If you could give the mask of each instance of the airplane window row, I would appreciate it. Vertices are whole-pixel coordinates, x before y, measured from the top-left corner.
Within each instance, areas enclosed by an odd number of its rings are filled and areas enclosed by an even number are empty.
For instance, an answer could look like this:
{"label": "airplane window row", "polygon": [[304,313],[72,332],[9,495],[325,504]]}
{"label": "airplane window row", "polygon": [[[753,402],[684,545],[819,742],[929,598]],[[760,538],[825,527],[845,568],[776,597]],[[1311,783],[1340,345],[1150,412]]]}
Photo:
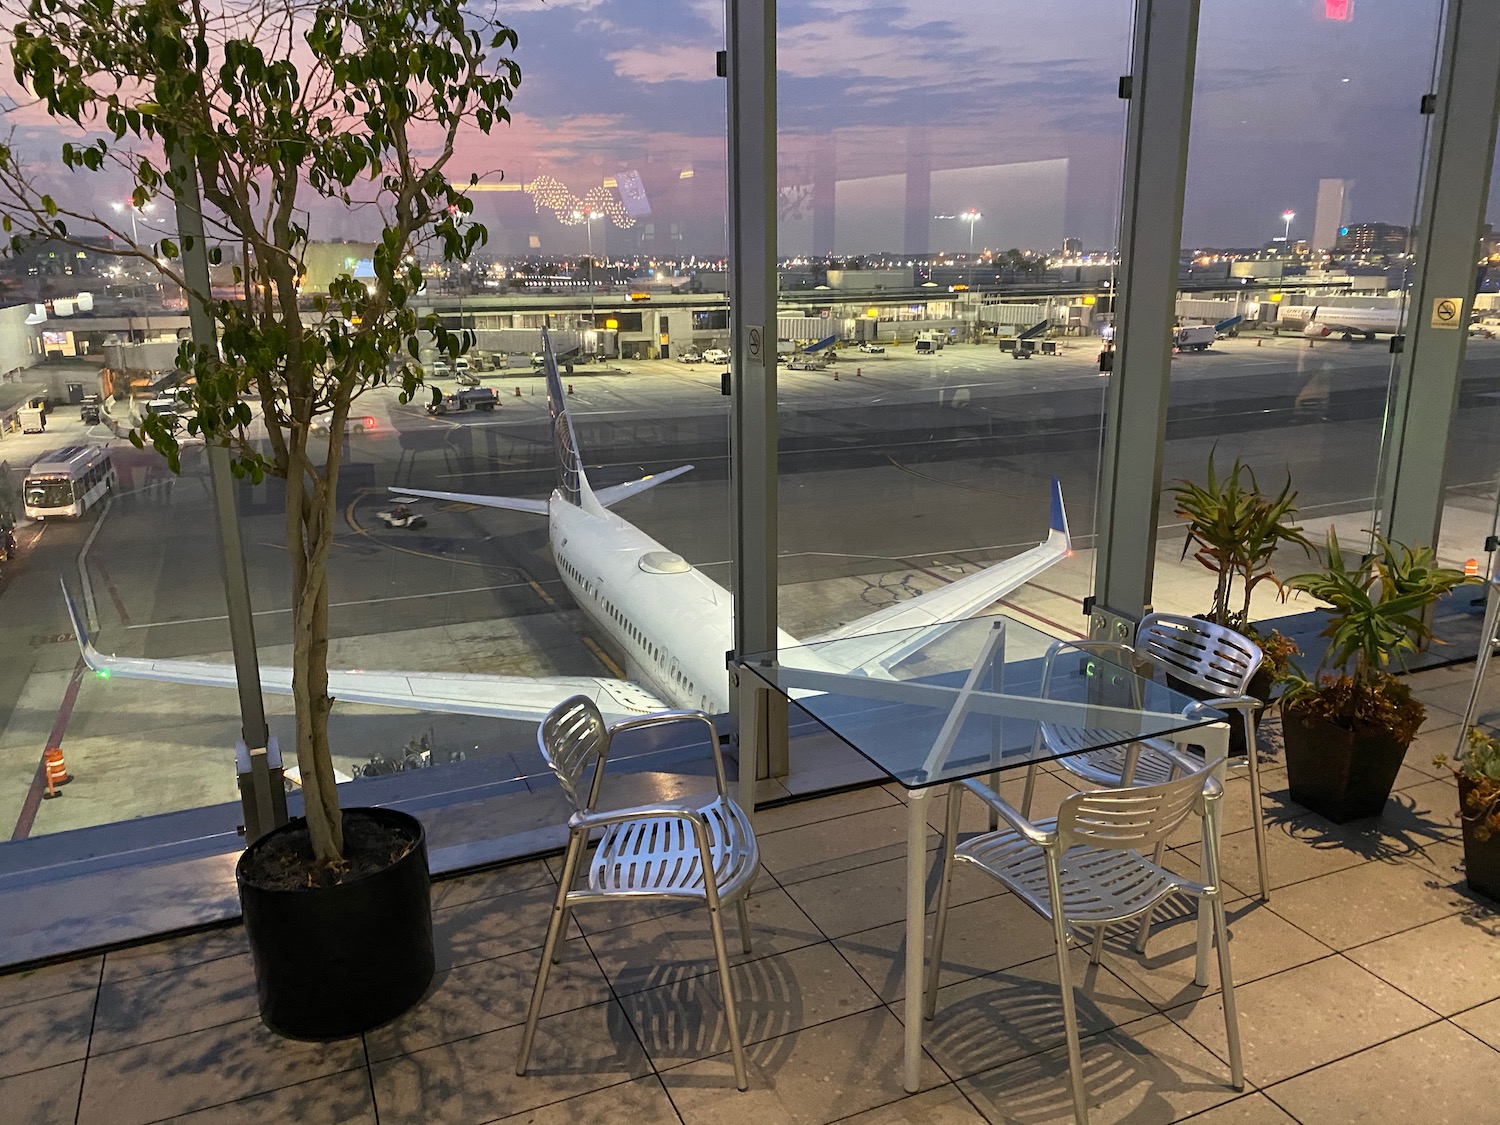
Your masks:
{"label": "airplane window row", "polygon": [[659,664],[663,661],[664,654],[660,648],[649,641],[642,631],[609,601],[600,597],[590,582],[568,560],[562,559],[561,567],[568,576],[597,602],[603,605],[606,610],[638,645],[644,651]]}

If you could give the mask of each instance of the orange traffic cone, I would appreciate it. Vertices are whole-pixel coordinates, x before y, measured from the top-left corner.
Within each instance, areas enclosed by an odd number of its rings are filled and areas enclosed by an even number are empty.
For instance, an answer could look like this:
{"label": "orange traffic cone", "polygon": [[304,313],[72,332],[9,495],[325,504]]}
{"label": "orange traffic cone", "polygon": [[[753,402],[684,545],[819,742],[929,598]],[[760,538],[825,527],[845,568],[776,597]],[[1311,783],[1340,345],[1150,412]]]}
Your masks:
{"label": "orange traffic cone", "polygon": [[1465,577],[1476,577],[1479,573],[1478,563],[1476,558],[1468,558],[1464,565],[1463,569]]}
{"label": "orange traffic cone", "polygon": [[44,754],[44,763],[47,786],[47,792],[44,798],[51,798],[59,795],[57,788],[71,781],[72,777],[67,772],[63,752],[58,747],[49,747]]}
{"label": "orange traffic cone", "polygon": [[840,379],[839,374],[835,371],[833,377],[834,381],[839,381]]}
{"label": "orange traffic cone", "polygon": [[567,393],[571,396],[574,392],[573,384],[571,382],[567,384]]}
{"label": "orange traffic cone", "polygon": [[514,397],[522,397],[521,387],[517,386],[514,389]]}
{"label": "orange traffic cone", "polygon": [[862,377],[862,368],[856,367],[856,377]]}

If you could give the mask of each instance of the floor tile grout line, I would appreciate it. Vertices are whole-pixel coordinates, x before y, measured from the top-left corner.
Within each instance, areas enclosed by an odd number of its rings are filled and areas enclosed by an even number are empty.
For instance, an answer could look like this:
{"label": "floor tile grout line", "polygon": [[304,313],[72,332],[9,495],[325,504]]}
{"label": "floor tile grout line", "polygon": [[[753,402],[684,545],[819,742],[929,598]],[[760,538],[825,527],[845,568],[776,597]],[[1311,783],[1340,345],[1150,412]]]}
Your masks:
{"label": "floor tile grout line", "polygon": [[[1448,1021],[1442,1016],[1419,1025],[1402,1031],[1297,1072],[1256,1087],[1261,1092],[1272,1098],[1271,1092],[1278,1087],[1374,1050],[1403,1038],[1429,1029],[1437,1025]],[[1278,1108],[1282,1108],[1278,1102]]]}
{"label": "floor tile grout line", "polygon": [[372,1110],[374,1114],[375,1125],[380,1125],[380,1113],[378,1100],[376,1092],[370,1056],[367,1034],[362,1031],[360,1035],[366,1081],[370,1093]]}
{"label": "floor tile grout line", "polygon": [[353,1073],[361,1068],[357,1066],[351,1066],[272,1086],[245,1094],[241,1097],[183,1110],[166,1117],[152,1118],[140,1125],[164,1125],[190,1114],[197,1114],[234,1105],[287,1090],[336,1077],[340,1075]]}
{"label": "floor tile grout line", "polygon": [[82,1110],[89,1063],[92,1053],[92,1042],[98,1015],[107,958],[107,954],[100,957],[98,980],[95,987],[95,997],[90,1019],[90,1028],[83,1059],[83,1067],[80,1075],[77,1105],[75,1111],[74,1125],[80,1125],[82,1118]]}
{"label": "floor tile grout line", "polygon": [[593,962],[595,970],[603,981],[610,994],[610,1002],[618,1007],[638,1046],[649,1068],[649,1073],[657,1081],[678,1119],[679,1125],[685,1125],[685,1120],[662,1076],[661,1071],[654,1056],[647,1046],[629,1011],[604,967],[587,933],[581,931],[581,938]]}

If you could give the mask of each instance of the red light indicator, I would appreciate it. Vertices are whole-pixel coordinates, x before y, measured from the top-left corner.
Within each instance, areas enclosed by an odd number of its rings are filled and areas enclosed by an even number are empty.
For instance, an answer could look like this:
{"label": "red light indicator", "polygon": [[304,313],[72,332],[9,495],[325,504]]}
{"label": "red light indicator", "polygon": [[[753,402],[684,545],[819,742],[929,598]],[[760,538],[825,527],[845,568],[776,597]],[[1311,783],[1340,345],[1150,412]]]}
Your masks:
{"label": "red light indicator", "polygon": [[1325,18],[1332,21],[1349,22],[1352,18],[1353,0],[1325,0]]}

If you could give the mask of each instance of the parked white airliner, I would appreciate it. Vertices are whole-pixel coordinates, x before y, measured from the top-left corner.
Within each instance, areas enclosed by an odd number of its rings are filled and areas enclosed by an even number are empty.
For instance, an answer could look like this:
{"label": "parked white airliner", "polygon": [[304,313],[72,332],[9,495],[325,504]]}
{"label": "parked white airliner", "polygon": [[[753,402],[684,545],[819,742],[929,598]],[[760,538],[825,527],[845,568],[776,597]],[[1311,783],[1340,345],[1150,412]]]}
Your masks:
{"label": "parked white airliner", "polygon": [[1388,308],[1361,308],[1314,305],[1279,306],[1277,314],[1277,323],[1295,327],[1300,324],[1302,334],[1310,338],[1324,338],[1338,332],[1347,340],[1358,334],[1373,341],[1376,333],[1394,334],[1400,332],[1404,321],[1404,310]]}
{"label": "parked white airliner", "polygon": [[[594,490],[585,475],[548,335],[544,334],[545,370],[557,463],[557,486],[548,501],[399,488],[394,493],[546,515],[555,563],[574,600],[626,656],[628,679],[330,670],[330,693],[339,700],[419,710],[537,721],[562,700],[577,693],[591,696],[609,721],[669,707],[690,707],[720,714],[730,706],[725,654],[732,646],[732,603],[730,593],[610,509],[615,504],[692,469],[686,466],[625,484]],[[1053,479],[1050,533],[1038,546],[924,596],[879,610],[816,639],[846,641],[821,655],[820,666],[870,669],[875,655],[889,659],[895,650],[874,635],[909,630],[940,632],[939,625],[974,615],[1069,554],[1071,547],[1060,487]],[[71,597],[67,602],[86,664],[114,676],[207,686],[235,687],[233,665],[174,659],[155,660],[103,655],[91,643]],[[290,668],[262,666],[262,689],[277,694],[290,693]],[[783,632],[778,635],[779,649],[806,643]],[[909,635],[898,648],[907,654],[915,647]]]}

